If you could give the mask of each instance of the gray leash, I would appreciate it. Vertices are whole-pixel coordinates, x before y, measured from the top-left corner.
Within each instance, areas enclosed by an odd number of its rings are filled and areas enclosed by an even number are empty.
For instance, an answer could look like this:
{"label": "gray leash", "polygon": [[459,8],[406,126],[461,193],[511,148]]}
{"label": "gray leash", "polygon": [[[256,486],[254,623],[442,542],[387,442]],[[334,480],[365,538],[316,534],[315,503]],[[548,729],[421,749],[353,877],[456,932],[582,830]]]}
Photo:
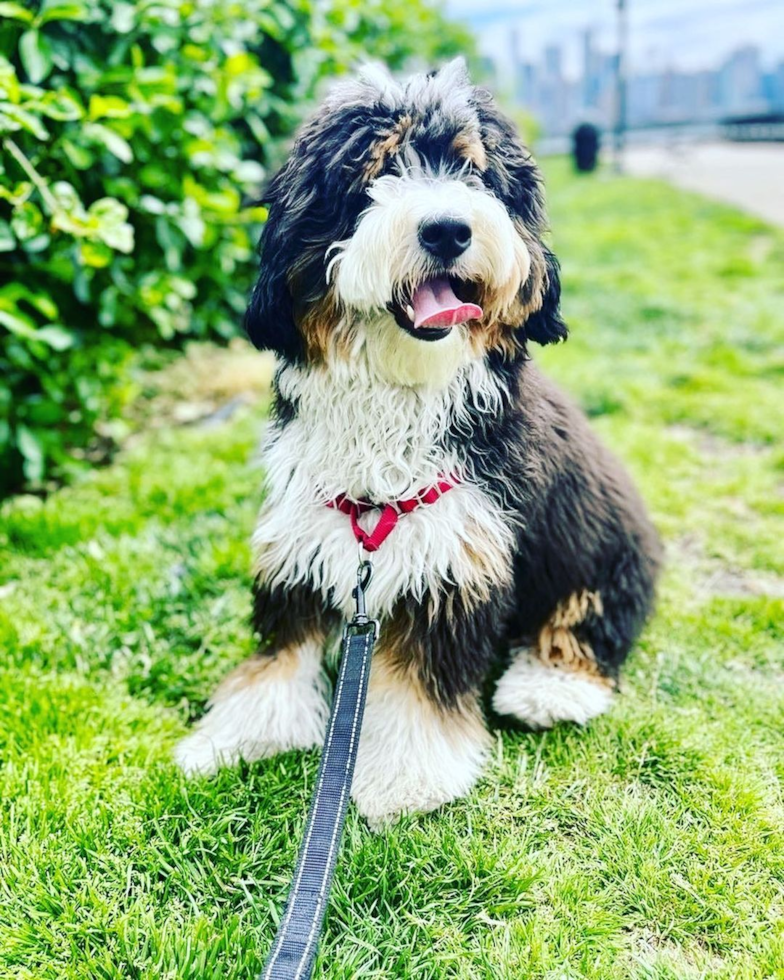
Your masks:
{"label": "gray leash", "polygon": [[348,805],[366,697],[371,660],[377,632],[377,623],[366,615],[365,592],[373,575],[370,561],[361,561],[358,571],[357,585],[353,592],[356,603],[356,616],[344,627],[341,663],[324,746],[305,831],[286,907],[271,950],[259,980],[310,980],[331,887]]}

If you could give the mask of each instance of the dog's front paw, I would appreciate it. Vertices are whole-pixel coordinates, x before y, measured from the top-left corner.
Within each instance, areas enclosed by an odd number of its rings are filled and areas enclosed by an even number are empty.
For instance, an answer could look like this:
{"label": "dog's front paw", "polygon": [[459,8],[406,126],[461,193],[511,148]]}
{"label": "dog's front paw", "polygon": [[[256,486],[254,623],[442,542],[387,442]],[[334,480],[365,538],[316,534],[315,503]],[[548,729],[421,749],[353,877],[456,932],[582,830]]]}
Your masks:
{"label": "dog's front paw", "polygon": [[398,713],[394,704],[370,702],[365,716],[352,786],[352,799],[372,829],[379,830],[405,814],[431,811],[446,803],[467,795],[480,775],[488,755],[490,737],[478,712],[444,712],[429,703],[416,713]]}
{"label": "dog's front paw", "polygon": [[294,749],[308,749],[322,744],[328,719],[328,683],[320,664],[320,651],[298,650],[295,654],[274,658],[263,655],[252,658],[241,665],[221,684],[211,700],[211,707],[192,732],[178,743],[174,752],[175,761],[187,775],[209,775],[219,768],[236,764],[239,760],[254,761]]}

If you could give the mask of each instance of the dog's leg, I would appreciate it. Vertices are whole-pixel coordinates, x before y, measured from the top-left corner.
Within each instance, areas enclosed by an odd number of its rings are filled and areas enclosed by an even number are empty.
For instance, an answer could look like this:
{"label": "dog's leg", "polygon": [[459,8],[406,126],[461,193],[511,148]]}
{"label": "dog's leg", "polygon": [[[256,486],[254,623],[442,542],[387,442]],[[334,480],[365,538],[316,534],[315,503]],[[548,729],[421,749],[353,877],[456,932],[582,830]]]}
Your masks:
{"label": "dog's leg", "polygon": [[252,761],[292,749],[314,747],[322,742],[328,715],[328,684],[321,665],[322,651],[320,640],[314,639],[309,642],[277,649],[274,653],[261,652],[242,663],[223,680],[210,699],[209,709],[190,734],[180,741],[175,752],[176,761],[187,774],[212,774],[220,767],[234,765],[240,758]]}
{"label": "dog's leg", "polygon": [[513,717],[533,728],[547,728],[558,722],[567,721],[583,724],[610,708],[614,686],[613,679],[598,661],[590,643],[590,630],[587,626],[603,616],[601,597],[596,593],[583,591],[560,603],[533,643],[515,651],[510,665],[499,681],[493,699],[493,707],[498,714]]}
{"label": "dog's leg", "polygon": [[328,624],[312,593],[304,589],[270,591],[257,586],[255,601],[255,622],[264,639],[271,638],[271,644],[237,667],[219,686],[210,700],[209,709],[192,732],[179,743],[175,751],[176,762],[187,774],[211,774],[221,766],[234,764],[241,758],[252,762],[287,750],[314,747],[322,742],[328,717],[328,682],[322,666],[322,655]]}
{"label": "dog's leg", "polygon": [[383,622],[370,676],[369,691],[352,791],[357,807],[373,827],[382,825],[405,813],[429,811],[467,794],[476,782],[487,759],[490,742],[477,695],[496,650],[503,616],[502,609],[508,590],[502,588],[492,600],[483,601],[454,586],[422,602],[402,601],[387,621]]}
{"label": "dog's leg", "polygon": [[413,664],[402,666],[396,662],[393,654],[382,647],[374,655],[369,684],[368,695],[351,795],[372,828],[377,829],[405,813],[430,811],[469,792],[479,776],[486,760],[490,739],[475,695],[467,695],[448,708],[440,705],[427,693]]}

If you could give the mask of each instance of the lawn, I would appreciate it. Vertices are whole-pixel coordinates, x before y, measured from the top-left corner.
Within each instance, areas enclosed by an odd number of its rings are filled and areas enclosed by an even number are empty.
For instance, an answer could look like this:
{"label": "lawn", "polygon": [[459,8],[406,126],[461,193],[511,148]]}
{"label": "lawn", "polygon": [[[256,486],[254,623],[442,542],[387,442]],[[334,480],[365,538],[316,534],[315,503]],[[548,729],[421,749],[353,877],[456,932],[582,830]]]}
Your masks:
{"label": "lawn", "polygon": [[[658,183],[599,177],[574,178],[557,162],[549,168],[554,241],[564,265],[565,311],[574,333],[567,345],[535,355],[592,415],[595,426],[631,467],[669,548],[657,614],[632,655],[614,711],[582,730],[563,725],[548,733],[498,733],[492,767],[469,799],[375,836],[351,811],[317,975],[331,977],[591,980],[784,977],[784,604],[782,400],[784,333],[784,235],[753,219]],[[172,749],[220,676],[250,652],[248,539],[259,500],[260,473],[252,461],[265,409],[263,398],[218,424],[156,426],[134,440],[113,465],[46,499],[11,499],[0,511],[0,975],[17,980],[198,980],[254,977],[271,939],[292,868],[317,765],[317,753],[290,755],[187,783],[170,762]]]}

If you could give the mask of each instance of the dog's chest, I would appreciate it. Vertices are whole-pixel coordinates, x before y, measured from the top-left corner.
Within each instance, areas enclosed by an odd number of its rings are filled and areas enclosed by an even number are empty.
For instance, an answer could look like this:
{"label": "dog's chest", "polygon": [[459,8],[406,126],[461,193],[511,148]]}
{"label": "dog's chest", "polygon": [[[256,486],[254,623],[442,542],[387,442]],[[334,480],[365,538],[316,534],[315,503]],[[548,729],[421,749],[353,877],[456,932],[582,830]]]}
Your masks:
{"label": "dog's chest", "polygon": [[[274,432],[263,453],[268,490],[253,540],[257,573],[270,584],[290,585],[306,582],[321,592],[325,600],[348,615],[353,607],[351,590],[355,584],[358,552],[348,515],[326,504],[341,494],[382,504],[403,499],[435,484],[440,476],[456,473],[461,466],[457,451],[445,449],[443,435],[453,407],[454,393],[442,392],[425,398],[415,392],[392,388],[382,391],[361,377],[357,383],[327,384],[324,376],[304,380],[298,375],[278,378],[280,389],[287,397],[296,396],[296,417]],[[374,615],[387,615],[402,596],[438,598],[449,583],[481,600],[488,599],[493,584],[509,578],[512,533],[501,511],[483,490],[464,479],[436,502],[401,516],[396,527],[373,558],[374,576],[369,602]],[[362,526],[371,531],[381,512],[373,510],[361,519]]]}

